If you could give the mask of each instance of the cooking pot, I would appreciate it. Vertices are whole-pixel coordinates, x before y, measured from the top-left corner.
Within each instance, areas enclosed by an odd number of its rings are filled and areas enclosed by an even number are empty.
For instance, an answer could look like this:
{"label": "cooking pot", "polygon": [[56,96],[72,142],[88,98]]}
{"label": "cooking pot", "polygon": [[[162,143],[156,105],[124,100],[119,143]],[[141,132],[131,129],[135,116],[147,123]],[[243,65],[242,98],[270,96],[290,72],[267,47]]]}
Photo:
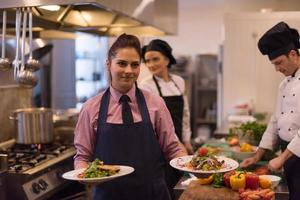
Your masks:
{"label": "cooking pot", "polygon": [[53,114],[51,109],[43,108],[26,108],[22,109],[18,109],[13,112],[14,116],[9,118],[15,120],[16,143],[21,144],[38,144],[51,143],[54,137],[53,124]]}

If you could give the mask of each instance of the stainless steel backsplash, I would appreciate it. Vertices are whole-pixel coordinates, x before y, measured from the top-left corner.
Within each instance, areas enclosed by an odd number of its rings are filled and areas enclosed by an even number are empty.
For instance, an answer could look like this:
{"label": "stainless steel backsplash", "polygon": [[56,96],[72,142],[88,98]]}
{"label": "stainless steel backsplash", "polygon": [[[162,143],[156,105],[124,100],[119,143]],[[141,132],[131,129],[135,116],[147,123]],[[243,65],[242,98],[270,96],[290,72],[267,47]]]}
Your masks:
{"label": "stainless steel backsplash", "polygon": [[14,124],[12,120],[9,119],[9,117],[15,109],[22,108],[32,107],[32,89],[24,88],[23,88],[16,84],[16,83],[13,79],[12,69],[4,72],[0,71],[0,142],[3,142],[10,139],[14,138],[15,132]]}

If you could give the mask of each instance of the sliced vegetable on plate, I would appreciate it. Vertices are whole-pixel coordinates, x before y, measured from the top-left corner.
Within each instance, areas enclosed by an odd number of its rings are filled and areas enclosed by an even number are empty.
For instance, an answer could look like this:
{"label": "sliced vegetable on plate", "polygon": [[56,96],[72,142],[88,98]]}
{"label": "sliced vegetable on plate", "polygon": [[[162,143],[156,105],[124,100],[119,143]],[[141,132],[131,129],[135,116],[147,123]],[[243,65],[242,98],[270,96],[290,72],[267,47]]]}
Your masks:
{"label": "sliced vegetable on plate", "polygon": [[119,166],[111,165],[104,165],[103,162],[98,159],[95,159],[94,161],[89,164],[88,168],[83,171],[82,173],[78,174],[78,178],[95,178],[109,176],[114,175],[120,171],[120,167]]}

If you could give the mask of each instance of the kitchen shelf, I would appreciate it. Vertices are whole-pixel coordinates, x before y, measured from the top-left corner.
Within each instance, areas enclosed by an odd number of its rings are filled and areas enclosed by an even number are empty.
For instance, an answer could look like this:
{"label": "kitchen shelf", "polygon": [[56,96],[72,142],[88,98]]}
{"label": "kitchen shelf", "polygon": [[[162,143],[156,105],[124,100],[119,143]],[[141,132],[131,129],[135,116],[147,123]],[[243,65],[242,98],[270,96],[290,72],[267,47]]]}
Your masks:
{"label": "kitchen shelf", "polygon": [[217,72],[218,62],[217,55],[205,54],[197,55],[195,63],[195,71],[193,74],[193,80],[192,107],[191,111],[192,121],[192,128],[193,136],[197,137],[201,128],[209,128],[211,135],[216,128],[217,122],[216,123],[217,115],[216,117],[217,109],[216,111],[217,99],[217,81],[216,83],[217,77]]}

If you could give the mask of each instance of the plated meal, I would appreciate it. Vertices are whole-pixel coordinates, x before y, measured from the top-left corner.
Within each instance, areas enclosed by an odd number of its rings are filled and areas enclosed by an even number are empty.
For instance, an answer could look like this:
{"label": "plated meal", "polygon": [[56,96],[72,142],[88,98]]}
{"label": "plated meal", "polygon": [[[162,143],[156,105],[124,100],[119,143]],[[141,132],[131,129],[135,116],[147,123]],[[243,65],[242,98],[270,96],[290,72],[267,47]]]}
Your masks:
{"label": "plated meal", "polygon": [[96,159],[92,162],[91,162],[87,168],[78,169],[74,170],[64,173],[62,177],[66,179],[71,180],[80,181],[86,183],[99,183],[115,179],[116,178],[127,175],[133,172],[134,170],[135,169],[129,166],[117,165],[106,165],[101,161],[98,159]]}
{"label": "plated meal", "polygon": [[120,171],[120,167],[119,166],[111,165],[104,165],[103,161],[98,160],[100,159],[95,159],[82,173],[78,174],[78,178],[95,178],[111,176],[116,174]]}
{"label": "plated meal", "polygon": [[179,170],[194,173],[202,173],[206,174],[211,173],[217,173],[230,171],[235,169],[239,166],[238,162],[232,159],[228,158],[224,156],[218,156],[211,154],[209,154],[207,150],[204,148],[200,148],[194,155],[178,157],[170,161],[170,165],[175,168]]}
{"label": "plated meal", "polygon": [[191,161],[186,164],[186,167],[190,168],[193,170],[200,170],[205,171],[218,170],[222,169],[224,166],[225,161],[221,159],[218,160],[217,156],[212,155],[209,155],[205,156],[193,156],[191,160]]}

